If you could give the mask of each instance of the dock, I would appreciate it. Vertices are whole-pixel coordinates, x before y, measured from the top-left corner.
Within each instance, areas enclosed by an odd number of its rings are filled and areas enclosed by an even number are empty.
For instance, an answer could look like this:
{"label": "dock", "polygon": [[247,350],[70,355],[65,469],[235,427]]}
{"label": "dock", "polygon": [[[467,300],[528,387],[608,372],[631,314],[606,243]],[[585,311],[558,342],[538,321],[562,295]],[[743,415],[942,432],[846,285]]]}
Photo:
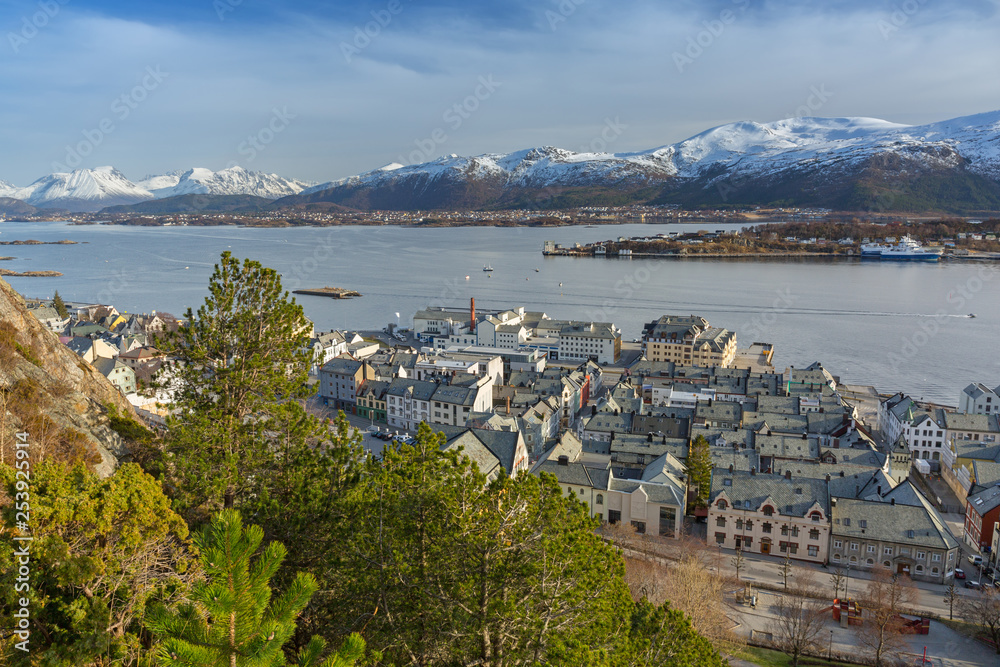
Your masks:
{"label": "dock", "polygon": [[297,294],[326,297],[338,299],[344,299],[363,296],[359,292],[337,287],[327,287],[294,290],[293,293]]}

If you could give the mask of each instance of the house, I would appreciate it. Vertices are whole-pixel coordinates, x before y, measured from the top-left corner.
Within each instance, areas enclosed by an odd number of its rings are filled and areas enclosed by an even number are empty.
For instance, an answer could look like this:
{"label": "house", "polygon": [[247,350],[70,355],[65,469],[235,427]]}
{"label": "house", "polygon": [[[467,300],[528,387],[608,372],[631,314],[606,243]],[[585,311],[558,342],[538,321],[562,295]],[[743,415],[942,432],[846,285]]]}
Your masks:
{"label": "house", "polygon": [[62,334],[71,321],[69,317],[61,317],[54,308],[45,306],[37,307],[28,309],[41,324],[54,333]]}
{"label": "house", "polygon": [[159,360],[163,360],[164,356],[160,351],[153,347],[139,347],[127,352],[122,353],[118,355],[118,360],[134,370]]}
{"label": "house", "polygon": [[367,363],[345,356],[333,359],[326,363],[320,370],[319,376],[320,382],[320,395],[326,404],[346,412],[356,413],[356,401],[358,393],[362,389],[365,382],[375,379],[375,369]]}
{"label": "house", "polygon": [[115,359],[105,358],[99,358],[93,362],[93,366],[113,384],[123,395],[134,394],[136,391],[136,376],[133,369]]}
{"label": "house", "polygon": [[728,549],[740,549],[746,552],[785,556],[817,563],[825,563],[827,559],[830,529],[828,488],[825,480],[794,477],[790,469],[783,475],[779,475],[715,468],[709,502],[708,525],[709,543]]}
{"label": "house", "polygon": [[517,431],[506,431],[472,428],[461,426],[436,426],[433,430],[444,434],[446,441],[441,451],[449,451],[461,449],[463,454],[475,462],[480,471],[491,481],[502,474],[514,477],[528,470],[528,454],[522,435]]}
{"label": "house", "polygon": [[722,328],[712,328],[704,317],[696,316],[680,316],[664,315],[657,320],[646,324],[643,331],[641,348],[646,359],[653,362],[669,361],[690,366],[730,366],[735,358],[737,341],[735,333]]}
{"label": "house", "polygon": [[916,498],[917,505],[900,504],[895,498],[872,500],[836,498],[831,500],[831,529],[830,564],[847,566],[869,571],[881,565],[898,574],[906,574],[916,580],[943,584],[953,579],[958,556],[959,543],[951,534],[941,516],[923,495],[911,488],[908,492]]}
{"label": "house", "polygon": [[960,395],[958,408],[959,412],[974,414],[1000,414],[1000,385],[993,390],[980,383],[972,383],[964,389]]}
{"label": "house", "polygon": [[991,486],[967,497],[964,527],[964,541],[978,551],[992,545],[994,525],[1000,518],[1000,486]]}
{"label": "house", "polygon": [[570,322],[561,327],[559,331],[559,360],[590,360],[602,364],[617,363],[620,357],[621,349],[621,331],[614,324],[606,322]]}
{"label": "house", "polygon": [[66,342],[66,346],[85,360],[91,363],[95,363],[99,359],[115,359],[118,355],[118,349],[99,338],[73,337]]}
{"label": "house", "polygon": [[358,416],[369,419],[373,422],[388,423],[386,396],[390,383],[386,381],[373,380],[363,384],[362,388],[356,398],[357,412]]}
{"label": "house", "polygon": [[450,384],[439,382],[430,399],[432,404],[429,411],[428,423],[458,426],[464,426],[471,413],[485,411],[492,407],[493,377],[484,375],[479,377],[465,376],[469,379],[461,381],[457,378]]}
{"label": "house", "polygon": [[439,386],[436,382],[397,378],[391,382],[386,394],[387,423],[391,426],[415,431],[421,422],[431,423],[431,414],[430,407],[433,397]]}

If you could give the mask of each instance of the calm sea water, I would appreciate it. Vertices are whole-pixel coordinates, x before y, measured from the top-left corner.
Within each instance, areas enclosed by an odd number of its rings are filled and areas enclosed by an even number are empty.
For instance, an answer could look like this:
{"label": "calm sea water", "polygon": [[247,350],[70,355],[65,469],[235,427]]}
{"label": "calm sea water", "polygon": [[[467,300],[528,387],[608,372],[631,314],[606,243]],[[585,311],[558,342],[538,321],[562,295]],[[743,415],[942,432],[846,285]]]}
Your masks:
{"label": "calm sea water", "polygon": [[[873,384],[881,391],[905,390],[914,396],[955,405],[962,388],[972,381],[1000,385],[1000,266],[945,262],[927,265],[860,262],[601,259],[541,256],[543,240],[572,244],[677,230],[724,229],[735,225],[626,225],[545,229],[509,228],[416,229],[400,227],[356,227],[277,229],[166,227],[76,226],[63,223],[0,223],[0,239],[76,240],[86,245],[0,246],[0,256],[16,256],[1,266],[19,271],[51,269],[65,273],[61,278],[9,278],[9,283],[26,296],[48,297],[57,289],[65,299],[108,302],[128,311],[162,310],[179,315],[202,302],[213,266],[223,251],[256,259],[282,273],[286,288],[336,286],[359,290],[364,298],[342,301],[306,296],[296,297],[318,328],[380,328],[393,321],[408,326],[416,310],[430,304],[465,308],[473,296],[480,308],[524,306],[544,311],[552,317],[614,321],[627,341],[640,335],[642,324],[666,313],[701,314],[715,325],[736,330],[741,346],[757,340],[776,344],[775,366],[805,365],[818,360],[845,382]],[[493,265],[494,273],[482,272],[485,264]]]}

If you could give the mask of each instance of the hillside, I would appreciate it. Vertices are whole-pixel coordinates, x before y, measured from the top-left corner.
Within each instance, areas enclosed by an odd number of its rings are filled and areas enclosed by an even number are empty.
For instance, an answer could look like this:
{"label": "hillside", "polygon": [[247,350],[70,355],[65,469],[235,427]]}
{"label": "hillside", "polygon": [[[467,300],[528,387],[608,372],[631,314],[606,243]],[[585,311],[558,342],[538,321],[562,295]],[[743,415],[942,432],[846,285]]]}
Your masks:
{"label": "hillside", "polygon": [[134,204],[112,206],[101,209],[100,214],[114,215],[121,214],[136,214],[159,215],[182,213],[213,213],[250,212],[259,210],[270,204],[272,200],[251,195],[228,195],[185,194],[165,198],[146,201]]}
{"label": "hillside", "polygon": [[55,460],[82,461],[103,476],[111,474],[118,465],[118,460],[128,455],[124,441],[110,426],[105,406],[112,405],[122,414],[136,417],[131,406],[106,378],[62,344],[54,334],[45,329],[25,307],[23,298],[0,278],[0,446],[5,460],[12,461],[13,433],[19,430],[28,431],[34,455]]}

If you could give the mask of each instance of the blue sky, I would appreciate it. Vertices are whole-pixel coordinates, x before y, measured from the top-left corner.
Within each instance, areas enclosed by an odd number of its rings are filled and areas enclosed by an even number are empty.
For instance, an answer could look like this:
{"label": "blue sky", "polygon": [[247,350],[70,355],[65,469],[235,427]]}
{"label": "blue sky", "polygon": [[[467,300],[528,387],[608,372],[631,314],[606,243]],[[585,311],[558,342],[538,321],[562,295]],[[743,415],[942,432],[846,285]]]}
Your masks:
{"label": "blue sky", "polygon": [[923,123],[1000,108],[1000,0],[941,0],[796,2],[756,0],[654,1],[549,0],[472,3],[449,0],[384,0],[369,2],[279,2],[271,0],[211,0],[160,2],[61,0],[0,1],[0,179],[22,186],[60,167],[114,165],[131,178],[196,166],[220,169],[232,164],[307,180],[324,181],[365,171],[393,161],[414,162],[451,153],[476,155],[550,144],[570,149],[642,150],[678,141],[715,125],[746,119],[767,121],[797,115],[877,117],[904,123]]}

